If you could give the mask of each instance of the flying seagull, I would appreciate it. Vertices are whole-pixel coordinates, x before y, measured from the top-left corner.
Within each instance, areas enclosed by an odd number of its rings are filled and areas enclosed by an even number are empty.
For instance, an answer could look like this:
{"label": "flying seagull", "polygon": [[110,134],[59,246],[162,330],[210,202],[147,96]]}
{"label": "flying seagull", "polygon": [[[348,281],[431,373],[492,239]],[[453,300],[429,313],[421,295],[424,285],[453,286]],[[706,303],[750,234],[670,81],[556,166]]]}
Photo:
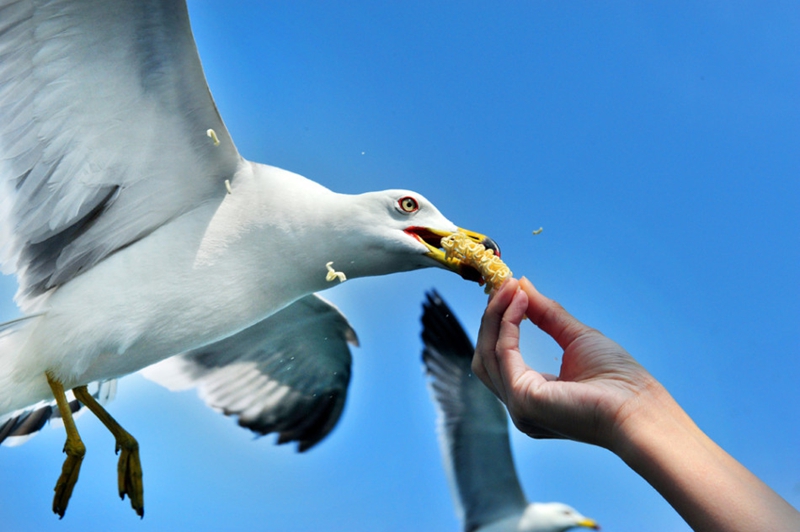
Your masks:
{"label": "flying seagull", "polygon": [[510,449],[507,416],[504,406],[470,371],[475,348],[453,313],[436,291],[431,291],[423,304],[422,335],[424,346],[422,357],[429,379],[429,387],[439,414],[439,435],[444,464],[454,501],[465,532],[560,532],[576,527],[600,529],[595,521],[584,516],[571,507],[562,503],[528,503],[518,479]]}
{"label": "flying seagull", "polygon": [[[66,458],[57,486],[52,509],[63,517],[86,450],[72,419],[70,399],[78,399],[113,432],[119,454],[119,492],[143,516],[143,492],[137,442],[106,411],[85,385],[120,377],[177,354],[187,353],[189,368],[200,379],[248,378],[282,390],[252,403],[228,393],[229,407],[248,423],[270,425],[270,408],[282,415],[281,396],[302,411],[291,395],[304,384],[299,376],[269,379],[271,370],[288,372],[293,366],[258,358],[258,336],[271,316],[293,311],[312,321],[319,312],[336,321],[339,315],[314,294],[343,280],[439,266],[476,280],[476,272],[444,258],[440,238],[461,230],[416,191],[391,190],[353,195],[339,194],[289,171],[244,160],[239,154],[213,102],[198,57],[184,0],[72,0],[60,1],[0,0],[0,262],[4,273],[16,275],[19,287],[16,298],[24,317],[0,326],[0,426],[15,431],[22,412],[43,401],[55,400],[66,429]],[[307,420],[321,434],[338,414],[336,398],[317,406],[328,411]],[[198,384],[210,397],[221,390],[206,379]],[[492,249],[497,245],[481,234],[463,231]],[[290,439],[304,429],[296,424],[285,431]],[[332,357],[323,344],[321,357]]]}

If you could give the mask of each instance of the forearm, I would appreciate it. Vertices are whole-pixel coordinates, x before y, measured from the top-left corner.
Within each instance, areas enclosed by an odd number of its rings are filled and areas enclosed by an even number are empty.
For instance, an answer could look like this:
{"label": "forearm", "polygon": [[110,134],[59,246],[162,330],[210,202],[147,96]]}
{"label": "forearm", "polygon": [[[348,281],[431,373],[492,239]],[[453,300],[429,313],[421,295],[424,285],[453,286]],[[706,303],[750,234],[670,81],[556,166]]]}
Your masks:
{"label": "forearm", "polygon": [[652,485],[676,510],[694,530],[713,531],[800,531],[800,513],[704,434],[660,385],[630,415],[620,427],[612,448],[626,463]]}

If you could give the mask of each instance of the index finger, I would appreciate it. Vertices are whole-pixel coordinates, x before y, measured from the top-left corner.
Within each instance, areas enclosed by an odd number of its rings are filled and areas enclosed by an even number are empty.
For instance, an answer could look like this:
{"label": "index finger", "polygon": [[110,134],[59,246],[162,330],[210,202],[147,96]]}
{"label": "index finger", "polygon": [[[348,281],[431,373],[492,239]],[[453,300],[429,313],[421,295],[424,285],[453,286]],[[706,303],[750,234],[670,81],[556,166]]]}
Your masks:
{"label": "index finger", "polygon": [[496,347],[500,335],[501,325],[503,315],[513,299],[517,289],[517,281],[513,278],[506,281],[497,292],[492,295],[482,318],[472,365],[473,373],[479,377],[489,389],[502,400],[506,399],[502,389],[502,383],[496,357]]}

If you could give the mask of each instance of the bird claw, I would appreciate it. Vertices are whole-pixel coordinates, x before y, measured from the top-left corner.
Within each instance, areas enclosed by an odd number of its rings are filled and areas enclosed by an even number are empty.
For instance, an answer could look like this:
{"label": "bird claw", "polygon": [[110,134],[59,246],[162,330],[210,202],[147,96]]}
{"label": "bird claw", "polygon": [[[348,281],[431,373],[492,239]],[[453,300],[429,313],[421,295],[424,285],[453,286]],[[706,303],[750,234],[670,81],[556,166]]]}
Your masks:
{"label": "bird claw", "polygon": [[83,458],[85,454],[85,446],[80,440],[73,442],[68,439],[64,446],[63,451],[67,456],[62,467],[62,472],[58,480],[54,489],[55,493],[52,508],[54,513],[58,514],[60,519],[64,516],[75,485],[77,482]]}
{"label": "bird claw", "polygon": [[132,508],[142,519],[144,514],[143,484],[142,480],[143,476],[139,453],[138,443],[132,436],[128,435],[128,437],[122,440],[118,440],[116,446],[116,451],[119,455],[118,468],[118,486],[120,498],[124,500],[125,496],[128,495]]}

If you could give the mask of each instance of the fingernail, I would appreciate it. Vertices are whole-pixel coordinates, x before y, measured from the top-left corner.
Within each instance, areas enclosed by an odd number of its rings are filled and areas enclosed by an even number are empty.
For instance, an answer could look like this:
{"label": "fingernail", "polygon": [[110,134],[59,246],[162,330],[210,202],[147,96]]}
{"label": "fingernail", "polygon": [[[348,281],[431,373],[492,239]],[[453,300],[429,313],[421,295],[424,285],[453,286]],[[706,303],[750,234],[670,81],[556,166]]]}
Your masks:
{"label": "fingernail", "polygon": [[535,285],[526,277],[522,276],[524,277],[520,278],[520,283],[524,282],[528,284],[533,290],[534,292],[538,294],[539,293],[538,289],[536,289]]}

